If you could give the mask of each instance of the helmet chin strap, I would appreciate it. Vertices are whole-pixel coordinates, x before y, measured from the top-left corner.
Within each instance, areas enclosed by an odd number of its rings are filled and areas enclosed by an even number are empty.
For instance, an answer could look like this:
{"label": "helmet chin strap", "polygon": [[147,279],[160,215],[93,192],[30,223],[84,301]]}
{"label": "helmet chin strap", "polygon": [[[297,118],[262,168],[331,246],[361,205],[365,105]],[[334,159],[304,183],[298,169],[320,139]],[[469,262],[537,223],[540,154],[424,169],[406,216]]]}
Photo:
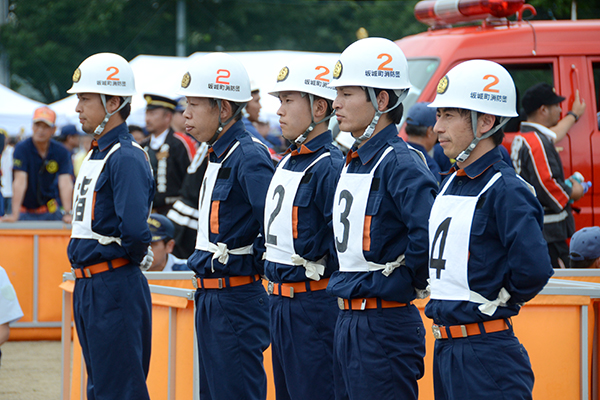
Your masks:
{"label": "helmet chin strap", "polygon": [[394,90],[398,98],[395,105],[388,109],[384,111],[380,111],[378,106],[374,88],[368,87],[365,89],[367,90],[372,104],[375,110],[375,114],[371,122],[362,135],[358,138],[355,141],[353,148],[357,148],[363,141],[370,138],[374,132],[376,126],[382,114],[389,112],[398,107],[407,96],[408,94],[408,89],[398,89]]}
{"label": "helmet chin strap", "polygon": [[[335,110],[332,111],[332,113],[321,120],[317,122],[314,121],[314,114],[313,110],[314,100],[314,95],[309,93],[308,94],[309,98],[311,114],[311,123],[304,133],[294,140],[296,146],[300,147],[302,143],[306,140],[307,136],[313,131],[315,126],[319,124],[327,121],[332,118],[335,114]],[[303,92],[302,91],[301,96],[304,97],[307,93]]]}
{"label": "helmet chin strap", "polygon": [[103,120],[100,125],[98,125],[94,131],[93,135],[96,136],[100,135],[103,133],[106,123],[109,121],[110,117],[118,112],[126,105],[131,102],[131,96],[123,97],[124,100],[120,107],[113,112],[109,113],[106,106],[106,94],[100,94],[101,100],[106,114]]}
{"label": "helmet chin strap", "polygon": [[480,141],[490,137],[496,132],[500,129],[509,121],[511,117],[501,117],[500,123],[489,131],[485,133],[480,137],[477,137],[477,131],[478,111],[471,110],[472,127],[474,138],[466,149],[460,153],[456,159],[457,162],[465,162],[471,153],[475,148]]}
{"label": "helmet chin strap", "polygon": [[215,99],[218,105],[219,112],[218,117],[219,126],[212,138],[207,142],[211,146],[217,141],[219,134],[223,131],[224,127],[230,123],[239,113],[241,113],[247,102],[243,103],[237,103],[239,106],[233,115],[227,121],[223,122],[220,116],[222,108],[222,99]]}

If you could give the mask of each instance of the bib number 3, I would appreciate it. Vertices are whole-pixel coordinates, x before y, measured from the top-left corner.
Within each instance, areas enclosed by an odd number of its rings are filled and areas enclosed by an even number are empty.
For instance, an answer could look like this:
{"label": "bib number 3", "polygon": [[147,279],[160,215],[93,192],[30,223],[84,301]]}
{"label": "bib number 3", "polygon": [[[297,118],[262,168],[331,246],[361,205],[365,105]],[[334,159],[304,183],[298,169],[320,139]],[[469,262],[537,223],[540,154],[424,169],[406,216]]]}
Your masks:
{"label": "bib number 3", "polygon": [[340,214],[340,221],[344,228],[341,241],[336,237],[336,247],[339,253],[343,253],[347,250],[349,237],[350,223],[348,219],[353,200],[352,194],[348,190],[344,190],[340,192],[339,201],[338,205],[341,203],[342,199],[345,200],[345,207],[344,211]]}

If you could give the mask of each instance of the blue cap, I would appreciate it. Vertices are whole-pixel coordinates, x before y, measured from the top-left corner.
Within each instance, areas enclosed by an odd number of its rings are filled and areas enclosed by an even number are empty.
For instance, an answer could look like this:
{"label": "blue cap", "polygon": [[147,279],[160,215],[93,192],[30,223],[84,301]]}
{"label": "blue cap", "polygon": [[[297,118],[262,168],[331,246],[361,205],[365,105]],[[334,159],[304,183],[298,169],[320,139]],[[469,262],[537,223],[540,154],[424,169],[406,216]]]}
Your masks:
{"label": "blue cap", "polygon": [[589,260],[593,260],[600,257],[600,227],[593,226],[595,227],[586,227],[578,231],[572,236],[570,244],[570,252],[569,256],[571,260],[576,261]]}
{"label": "blue cap", "polygon": [[147,221],[152,235],[151,241],[154,242],[166,239],[170,239],[174,237],[174,226],[172,222],[165,216],[155,213],[151,214]]}
{"label": "blue cap", "polygon": [[178,112],[184,112],[187,106],[187,100],[185,96],[183,96],[178,98],[177,97],[176,102],[175,111]]}
{"label": "blue cap", "polygon": [[433,127],[436,122],[436,108],[428,107],[429,102],[418,102],[413,105],[409,110],[407,116],[406,123],[412,125],[429,127]]}
{"label": "blue cap", "polygon": [[69,124],[70,125],[66,125],[61,128],[60,136],[62,137],[75,136],[83,135],[83,132],[80,132],[75,125]]}

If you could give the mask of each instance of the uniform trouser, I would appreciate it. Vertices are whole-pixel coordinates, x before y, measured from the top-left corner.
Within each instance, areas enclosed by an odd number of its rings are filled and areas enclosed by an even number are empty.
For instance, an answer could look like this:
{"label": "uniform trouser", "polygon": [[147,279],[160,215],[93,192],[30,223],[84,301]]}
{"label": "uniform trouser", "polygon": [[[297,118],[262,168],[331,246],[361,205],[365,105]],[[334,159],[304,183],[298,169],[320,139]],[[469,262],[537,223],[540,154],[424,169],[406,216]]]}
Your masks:
{"label": "uniform trouser", "polygon": [[341,378],[333,375],[333,342],[334,330],[339,310],[336,298],[327,294],[324,290],[296,294],[291,298],[275,295],[270,296],[271,335],[273,371],[277,400],[331,400],[335,399],[334,392],[335,378]]}
{"label": "uniform trouser", "polygon": [[534,377],[528,354],[510,329],[505,331],[478,335],[465,338],[435,340],[433,373],[435,400],[518,400],[531,399],[534,381]]}
{"label": "uniform trouser", "polygon": [[347,398],[352,400],[377,399],[391,399],[414,400],[418,398],[418,381],[424,374],[425,338],[425,331],[419,311],[414,305],[404,307],[355,311],[340,311],[335,329],[334,348],[334,374],[338,374],[343,378],[344,388],[336,388],[337,399]]}
{"label": "uniform trouser", "polygon": [[196,308],[196,323],[199,359],[200,399],[205,400],[266,400],[267,384],[263,361],[263,353],[269,345],[269,331],[268,296],[261,282],[261,280],[247,285],[221,289],[198,289],[195,294]]}
{"label": "uniform trouser", "polygon": [[150,360],[151,340],[151,297],[147,281],[137,265],[132,264],[94,275],[90,278],[76,280],[73,299],[74,319],[86,366],[88,376],[87,393],[88,400],[118,399],[137,400],[145,400],[149,399],[146,383]]}

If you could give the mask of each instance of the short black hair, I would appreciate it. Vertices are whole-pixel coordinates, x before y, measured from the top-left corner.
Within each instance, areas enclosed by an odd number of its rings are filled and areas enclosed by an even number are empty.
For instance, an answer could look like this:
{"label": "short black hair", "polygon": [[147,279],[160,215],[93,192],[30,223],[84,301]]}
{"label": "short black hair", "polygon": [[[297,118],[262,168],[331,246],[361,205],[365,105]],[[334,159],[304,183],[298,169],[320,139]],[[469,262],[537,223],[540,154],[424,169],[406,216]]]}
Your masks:
{"label": "short black hair", "polygon": [[407,135],[409,136],[422,137],[426,137],[427,133],[429,127],[425,126],[418,125],[406,124],[405,130]]}
{"label": "short black hair", "polygon": [[[401,103],[395,108],[388,113],[387,113],[394,124],[399,124],[402,118],[403,114],[403,104]],[[376,98],[380,92],[384,90],[388,93],[389,96],[388,109],[392,107],[397,103],[398,97],[395,92],[391,89],[387,89],[373,88]],[[371,102],[369,91],[365,89],[365,91],[367,102]]]}
{"label": "short black hair", "polygon": [[[119,115],[123,118],[121,119],[126,120],[129,116],[131,112],[131,101],[124,106],[124,107],[119,110]],[[105,95],[106,96],[106,100],[107,102],[114,97],[118,97],[119,101],[120,99],[119,106],[121,106],[125,100],[123,97],[119,96],[115,96]]]}
{"label": "short black hair", "polygon": [[570,259],[570,268],[575,268],[579,269],[590,268],[592,265],[597,259],[586,259],[577,261]]}

